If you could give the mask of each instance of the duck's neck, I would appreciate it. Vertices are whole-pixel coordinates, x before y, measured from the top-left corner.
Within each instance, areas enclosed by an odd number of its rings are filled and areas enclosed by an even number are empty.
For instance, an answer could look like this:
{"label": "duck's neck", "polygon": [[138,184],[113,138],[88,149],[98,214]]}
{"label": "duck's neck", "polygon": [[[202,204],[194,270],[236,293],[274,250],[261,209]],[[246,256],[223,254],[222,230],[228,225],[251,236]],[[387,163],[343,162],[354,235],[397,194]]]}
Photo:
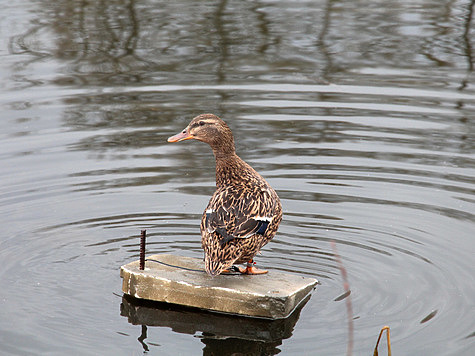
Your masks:
{"label": "duck's neck", "polygon": [[227,155],[215,155],[216,161],[216,185],[218,188],[224,185],[229,185],[243,179],[244,177],[247,164],[234,152]]}
{"label": "duck's neck", "polygon": [[224,150],[221,146],[219,149],[215,149],[212,147],[213,148],[213,152],[217,162],[219,160],[223,161],[227,160],[231,160],[235,158],[233,157],[237,157],[236,153],[235,152],[234,146],[230,146],[225,149]]}
{"label": "duck's neck", "polygon": [[228,128],[229,132],[215,138],[208,143],[212,149],[217,161],[220,160],[225,160],[236,156],[235,149],[234,139],[229,129]]}
{"label": "duck's neck", "polygon": [[216,161],[216,186],[219,187],[227,185],[233,185],[246,180],[249,172],[254,170],[238,156],[235,151],[234,139],[229,129],[225,134],[220,135],[216,141],[209,142],[214,154]]}

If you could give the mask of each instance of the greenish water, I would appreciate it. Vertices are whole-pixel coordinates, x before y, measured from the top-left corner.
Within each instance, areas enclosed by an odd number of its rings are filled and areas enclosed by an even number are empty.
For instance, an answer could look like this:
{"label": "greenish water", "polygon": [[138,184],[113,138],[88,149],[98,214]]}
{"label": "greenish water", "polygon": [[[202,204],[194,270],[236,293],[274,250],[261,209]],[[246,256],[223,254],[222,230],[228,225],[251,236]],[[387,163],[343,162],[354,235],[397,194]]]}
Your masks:
{"label": "greenish water", "polygon": [[[0,353],[10,355],[38,354],[123,355],[229,355],[240,352],[251,355],[345,355],[349,338],[346,302],[351,299],[355,355],[371,355],[381,326],[390,325],[393,355],[469,355],[475,344],[475,126],[474,43],[473,2],[467,1],[215,1],[128,1],[94,2],[60,1],[5,3],[0,14],[0,224],[2,231],[0,242]],[[277,237],[263,249],[258,266],[317,278],[321,283],[303,309],[288,322],[268,324],[165,307],[136,306],[123,298],[118,267],[138,258],[139,230],[148,229],[148,253],[170,253],[201,258],[199,218],[214,189],[214,162],[210,148],[200,142],[166,143],[166,138],[182,129],[197,113],[213,112],[228,122],[235,135],[238,153],[270,182],[280,195],[285,215]],[[350,298],[338,298],[344,293],[342,277],[330,242],[334,241],[348,275]]]}

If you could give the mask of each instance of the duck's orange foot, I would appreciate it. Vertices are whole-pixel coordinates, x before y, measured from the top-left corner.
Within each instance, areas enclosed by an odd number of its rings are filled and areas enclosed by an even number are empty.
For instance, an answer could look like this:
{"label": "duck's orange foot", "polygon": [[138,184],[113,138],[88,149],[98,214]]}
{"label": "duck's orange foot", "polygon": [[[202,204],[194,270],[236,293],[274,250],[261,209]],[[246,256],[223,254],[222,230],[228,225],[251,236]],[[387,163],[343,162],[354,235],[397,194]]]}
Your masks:
{"label": "duck's orange foot", "polygon": [[259,269],[255,267],[254,268],[254,263],[255,262],[251,261],[249,263],[248,261],[246,268],[242,267],[238,267],[240,273],[245,274],[252,275],[265,274],[269,272],[266,270]]}

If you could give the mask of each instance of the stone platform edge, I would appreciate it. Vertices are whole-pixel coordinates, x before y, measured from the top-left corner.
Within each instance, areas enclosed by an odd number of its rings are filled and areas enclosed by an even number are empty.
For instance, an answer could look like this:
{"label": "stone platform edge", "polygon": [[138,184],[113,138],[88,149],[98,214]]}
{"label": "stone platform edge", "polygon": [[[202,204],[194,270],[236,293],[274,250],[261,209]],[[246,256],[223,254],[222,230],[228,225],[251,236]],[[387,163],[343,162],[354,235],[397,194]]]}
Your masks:
{"label": "stone platform edge", "polygon": [[[280,319],[288,317],[312,291],[318,282],[316,279],[271,271],[267,275],[249,276],[232,276],[222,275],[210,278],[204,271],[176,270],[147,262],[145,270],[139,270],[139,261],[134,261],[121,267],[120,275],[123,280],[122,291],[126,294],[136,298],[181,305],[230,314],[253,317],[272,319]],[[168,261],[174,259],[190,268],[202,267],[202,261],[193,258],[161,254],[148,257],[152,259],[164,259]]]}

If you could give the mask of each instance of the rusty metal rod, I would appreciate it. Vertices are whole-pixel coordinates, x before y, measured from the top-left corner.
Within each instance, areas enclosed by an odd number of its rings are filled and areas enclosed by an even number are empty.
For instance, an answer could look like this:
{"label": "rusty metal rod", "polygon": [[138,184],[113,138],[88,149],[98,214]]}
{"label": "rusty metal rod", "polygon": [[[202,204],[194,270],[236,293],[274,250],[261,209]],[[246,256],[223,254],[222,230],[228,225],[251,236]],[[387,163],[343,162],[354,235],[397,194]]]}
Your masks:
{"label": "rusty metal rod", "polygon": [[145,254],[146,236],[146,230],[141,230],[140,245],[140,270],[144,270],[145,266]]}

